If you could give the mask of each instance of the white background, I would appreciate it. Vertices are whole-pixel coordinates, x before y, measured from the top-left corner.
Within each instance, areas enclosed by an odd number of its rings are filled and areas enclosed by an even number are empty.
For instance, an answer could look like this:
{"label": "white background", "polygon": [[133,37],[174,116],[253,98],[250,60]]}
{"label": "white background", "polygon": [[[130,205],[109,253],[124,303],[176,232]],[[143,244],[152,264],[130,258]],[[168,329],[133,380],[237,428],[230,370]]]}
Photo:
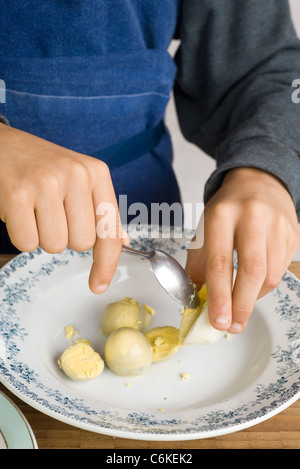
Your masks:
{"label": "white background", "polygon": [[[166,121],[172,136],[174,151],[174,169],[180,186],[183,202],[190,202],[194,203],[203,201],[203,192],[205,183],[215,167],[215,161],[204,153],[194,145],[185,141],[181,134],[178,124],[173,100],[171,98],[166,115]],[[297,32],[300,38],[300,0],[290,0],[292,15]],[[170,52],[173,53],[178,44],[175,42],[171,45]],[[300,246],[294,260],[300,261]]]}

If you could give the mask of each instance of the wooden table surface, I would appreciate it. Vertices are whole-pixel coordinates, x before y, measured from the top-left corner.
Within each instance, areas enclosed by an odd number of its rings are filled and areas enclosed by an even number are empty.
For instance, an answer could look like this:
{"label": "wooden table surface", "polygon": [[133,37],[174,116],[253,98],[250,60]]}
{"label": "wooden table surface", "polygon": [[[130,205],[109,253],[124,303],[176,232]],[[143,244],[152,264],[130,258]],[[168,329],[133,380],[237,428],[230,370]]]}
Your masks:
{"label": "wooden table surface", "polygon": [[[0,391],[4,392],[16,404],[26,417],[35,435],[39,449],[107,449],[111,450],[126,449],[174,449],[179,451],[185,449],[300,449],[300,399],[277,415],[261,423],[244,430],[222,436],[196,440],[161,442],[133,440],[99,434],[80,429],[61,422],[42,413],[25,403],[10,392],[0,382]],[[289,269],[300,279],[300,262],[293,262]],[[0,255],[0,268],[14,256]]]}

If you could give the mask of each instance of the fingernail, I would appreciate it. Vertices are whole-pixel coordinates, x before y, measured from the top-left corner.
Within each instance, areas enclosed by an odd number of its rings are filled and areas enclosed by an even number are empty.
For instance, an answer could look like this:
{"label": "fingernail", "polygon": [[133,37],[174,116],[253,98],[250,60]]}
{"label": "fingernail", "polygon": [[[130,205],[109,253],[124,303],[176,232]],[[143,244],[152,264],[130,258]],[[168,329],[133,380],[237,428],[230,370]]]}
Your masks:
{"label": "fingernail", "polygon": [[243,325],[238,323],[232,323],[230,327],[230,329],[234,330],[235,331],[239,331],[243,329]]}
{"label": "fingernail", "polygon": [[216,323],[221,324],[227,324],[229,323],[229,319],[227,317],[219,316],[221,317],[217,317],[215,320]]}
{"label": "fingernail", "polygon": [[101,285],[97,285],[95,288],[95,291],[98,293],[102,293],[106,291],[109,285],[110,284],[99,284]]}

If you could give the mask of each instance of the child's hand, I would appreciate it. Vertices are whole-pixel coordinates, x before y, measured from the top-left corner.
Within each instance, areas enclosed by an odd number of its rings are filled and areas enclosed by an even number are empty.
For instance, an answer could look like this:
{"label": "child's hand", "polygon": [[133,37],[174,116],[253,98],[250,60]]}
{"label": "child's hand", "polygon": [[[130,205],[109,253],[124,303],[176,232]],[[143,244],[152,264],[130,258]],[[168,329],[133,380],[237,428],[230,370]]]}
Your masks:
{"label": "child's hand", "polygon": [[[271,175],[260,170],[249,168],[238,168],[228,172],[221,187],[208,203],[205,209],[204,226],[204,246],[199,250],[189,250],[186,269],[198,287],[206,281],[208,296],[208,307],[213,327],[233,333],[239,333],[245,328],[257,299],[271,291],[280,283],[282,276],[288,267],[299,245],[299,234],[297,218],[294,205],[289,194],[281,182]],[[234,290],[232,294],[232,260],[234,248],[238,253],[238,270]]]}
{"label": "child's hand", "polygon": [[[68,150],[27,133],[0,124],[0,217],[6,224],[11,241],[20,251],[32,251],[39,246],[50,254],[62,251],[67,247],[79,251],[87,250],[93,247],[93,264],[90,276],[90,288],[95,293],[104,291],[110,283],[117,265],[123,240],[122,227],[119,232],[120,222],[118,208],[109,170],[106,164],[94,158]],[[103,202],[108,203],[115,209],[116,236],[96,236],[96,228],[99,218],[95,215],[98,205]]]}

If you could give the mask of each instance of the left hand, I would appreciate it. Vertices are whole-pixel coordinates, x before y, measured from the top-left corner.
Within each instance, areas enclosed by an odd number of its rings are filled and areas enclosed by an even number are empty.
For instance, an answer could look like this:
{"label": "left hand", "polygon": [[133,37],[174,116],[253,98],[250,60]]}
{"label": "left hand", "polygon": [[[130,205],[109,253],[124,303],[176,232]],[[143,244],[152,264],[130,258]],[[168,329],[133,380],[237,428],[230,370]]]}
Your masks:
{"label": "left hand", "polygon": [[[234,169],[227,172],[221,187],[209,201],[205,208],[204,223],[204,244],[202,248],[189,250],[187,259],[186,270],[199,288],[205,282],[207,286],[208,306],[211,324],[217,329],[235,333],[243,331],[254,308],[256,300],[273,290],[279,283],[295,254],[300,240],[297,217],[294,204],[290,195],[281,182],[275,177],[261,170],[246,167]],[[237,249],[238,259],[238,270],[234,288],[232,292],[233,249]]]}

